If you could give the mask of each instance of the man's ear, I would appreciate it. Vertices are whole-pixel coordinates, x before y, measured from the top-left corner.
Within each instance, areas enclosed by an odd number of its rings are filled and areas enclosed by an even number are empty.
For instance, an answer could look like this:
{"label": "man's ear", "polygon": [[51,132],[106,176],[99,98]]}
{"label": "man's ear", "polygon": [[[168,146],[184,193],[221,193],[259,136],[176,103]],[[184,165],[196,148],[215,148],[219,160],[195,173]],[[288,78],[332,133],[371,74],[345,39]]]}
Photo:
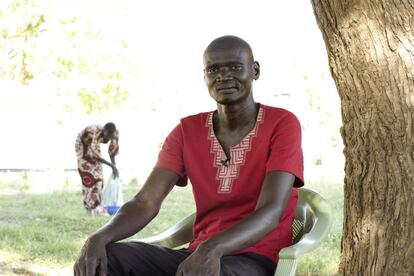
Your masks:
{"label": "man's ear", "polygon": [[258,61],[254,61],[253,67],[254,71],[254,78],[255,80],[259,79],[260,75],[260,65]]}

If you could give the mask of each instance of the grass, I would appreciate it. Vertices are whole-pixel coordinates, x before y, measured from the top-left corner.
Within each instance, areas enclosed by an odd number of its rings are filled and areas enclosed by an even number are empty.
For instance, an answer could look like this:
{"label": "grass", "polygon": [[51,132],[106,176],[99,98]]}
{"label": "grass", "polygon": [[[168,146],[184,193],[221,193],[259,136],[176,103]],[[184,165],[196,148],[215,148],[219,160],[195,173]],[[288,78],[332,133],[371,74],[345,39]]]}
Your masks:
{"label": "grass", "polygon": [[[0,191],[8,191],[8,194],[0,194],[0,275],[72,275],[72,265],[85,239],[98,228],[110,219],[109,217],[92,217],[86,215],[81,202],[81,194],[78,190],[78,184],[75,176],[72,181],[66,177],[61,187],[54,188],[52,193],[44,193],[34,194],[30,186],[30,176],[24,175],[14,179],[0,178]],[[332,204],[335,219],[331,233],[321,247],[302,258],[298,267],[297,275],[334,275],[337,269],[340,251],[339,251],[342,227],[342,219],[343,197],[342,185],[335,183],[309,183],[307,186],[323,194]],[[160,232],[194,211],[193,198],[189,187],[182,188],[176,187],[167,198],[158,216],[142,231],[132,238],[146,237]],[[139,186],[136,179],[124,185],[124,199],[128,201],[137,191]]]}

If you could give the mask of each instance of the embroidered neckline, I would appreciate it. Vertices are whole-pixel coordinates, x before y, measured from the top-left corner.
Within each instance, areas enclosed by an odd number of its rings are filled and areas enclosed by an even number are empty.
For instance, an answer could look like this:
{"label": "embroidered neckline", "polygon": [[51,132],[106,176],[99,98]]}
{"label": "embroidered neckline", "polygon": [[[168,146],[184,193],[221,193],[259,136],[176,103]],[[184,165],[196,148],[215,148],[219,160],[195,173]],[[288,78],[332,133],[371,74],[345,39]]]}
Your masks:
{"label": "embroidered neckline", "polygon": [[241,165],[244,165],[247,153],[251,150],[252,142],[253,138],[257,136],[259,130],[259,126],[264,122],[264,109],[260,106],[255,124],[252,130],[237,144],[230,147],[230,161],[224,165],[222,161],[228,159],[214,132],[213,123],[213,116],[214,112],[210,112],[207,116],[206,125],[208,129],[208,138],[211,142],[210,153],[214,155],[213,162],[213,166],[217,168],[216,180],[220,182],[217,193],[224,194],[231,193],[234,180],[238,178]]}

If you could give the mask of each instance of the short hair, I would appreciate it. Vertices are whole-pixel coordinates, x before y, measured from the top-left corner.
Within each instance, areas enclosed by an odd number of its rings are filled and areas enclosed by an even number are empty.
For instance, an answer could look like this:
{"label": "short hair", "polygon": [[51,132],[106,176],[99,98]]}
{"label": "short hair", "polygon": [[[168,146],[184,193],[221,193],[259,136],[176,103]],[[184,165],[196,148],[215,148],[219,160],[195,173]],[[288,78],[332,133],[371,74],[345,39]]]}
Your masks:
{"label": "short hair", "polygon": [[114,123],[110,122],[109,122],[104,125],[104,129],[110,133],[111,133],[111,134],[116,132],[116,127]]}
{"label": "short hair", "polygon": [[211,49],[217,49],[226,48],[230,46],[235,47],[240,47],[244,49],[248,52],[251,57],[252,61],[254,60],[253,52],[251,46],[243,39],[239,37],[232,35],[224,35],[226,36],[222,36],[215,39],[209,44],[205,50],[204,55],[205,55],[208,50]]}

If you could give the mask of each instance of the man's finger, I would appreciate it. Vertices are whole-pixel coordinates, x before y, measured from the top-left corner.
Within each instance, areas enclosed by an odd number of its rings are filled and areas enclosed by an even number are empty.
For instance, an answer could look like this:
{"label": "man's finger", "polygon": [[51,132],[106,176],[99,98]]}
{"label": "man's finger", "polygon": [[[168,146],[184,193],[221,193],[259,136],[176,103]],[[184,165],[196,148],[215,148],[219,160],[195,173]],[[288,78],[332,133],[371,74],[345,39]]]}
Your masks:
{"label": "man's finger", "polygon": [[107,262],[105,258],[105,260],[101,259],[101,261],[100,261],[98,269],[99,269],[99,276],[104,276],[106,275],[107,267]]}
{"label": "man's finger", "polygon": [[86,267],[84,262],[79,261],[77,265],[77,274],[78,272],[77,276],[85,276],[86,274]]}
{"label": "man's finger", "polygon": [[86,268],[86,272],[85,276],[95,276],[96,274],[96,270],[97,266],[96,259],[92,260],[94,261],[88,262],[87,263]]}
{"label": "man's finger", "polygon": [[175,276],[184,276],[185,275],[182,268],[180,267],[178,267],[177,271]]}

